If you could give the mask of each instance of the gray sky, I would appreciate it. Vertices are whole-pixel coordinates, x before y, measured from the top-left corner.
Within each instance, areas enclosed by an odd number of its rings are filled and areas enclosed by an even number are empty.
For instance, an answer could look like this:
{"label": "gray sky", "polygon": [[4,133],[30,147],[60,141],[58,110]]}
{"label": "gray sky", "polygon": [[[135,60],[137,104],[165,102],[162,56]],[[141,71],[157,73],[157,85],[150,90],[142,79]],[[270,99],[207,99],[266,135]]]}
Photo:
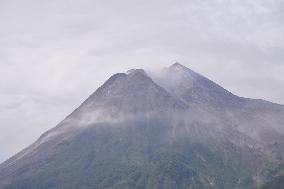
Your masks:
{"label": "gray sky", "polygon": [[284,0],[118,0],[82,0],[78,1],[66,0],[0,0],[0,162],[6,159],[33,142],[45,131],[54,126],[76,107],[112,74],[132,68],[156,69],[160,67],[167,66],[177,61],[208,77],[237,95],[255,98],[261,98],[275,102],[284,104]]}

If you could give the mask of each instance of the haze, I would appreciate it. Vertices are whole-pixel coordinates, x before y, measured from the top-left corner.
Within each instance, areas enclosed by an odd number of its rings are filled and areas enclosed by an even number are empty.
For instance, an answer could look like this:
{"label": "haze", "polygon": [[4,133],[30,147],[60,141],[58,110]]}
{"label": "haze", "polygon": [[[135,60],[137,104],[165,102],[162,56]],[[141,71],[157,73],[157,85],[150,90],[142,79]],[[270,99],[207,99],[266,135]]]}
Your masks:
{"label": "haze", "polygon": [[177,61],[190,68],[206,76],[237,95],[254,98],[261,98],[274,102],[284,104],[284,50],[284,0],[212,0],[208,1],[186,0],[175,1],[171,0],[142,1],[132,0],[111,1],[85,0],[78,1],[64,0],[37,1],[33,0],[0,0],[0,117],[0,163],[33,142],[45,131],[54,126],[73,110],[110,76],[117,72],[123,72],[132,68],[142,68],[153,70],[169,65]]}

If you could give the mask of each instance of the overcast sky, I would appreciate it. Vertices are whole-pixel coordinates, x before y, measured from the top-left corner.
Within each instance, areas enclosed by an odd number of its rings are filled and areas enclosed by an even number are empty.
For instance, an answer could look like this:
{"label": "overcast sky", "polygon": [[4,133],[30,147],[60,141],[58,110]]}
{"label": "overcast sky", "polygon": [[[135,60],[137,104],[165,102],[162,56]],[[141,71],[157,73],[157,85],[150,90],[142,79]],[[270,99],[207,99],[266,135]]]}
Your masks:
{"label": "overcast sky", "polygon": [[108,77],[117,72],[123,72],[131,68],[137,68],[156,69],[160,67],[167,66],[177,61],[211,79],[237,95],[254,98],[260,98],[275,102],[284,104],[284,0],[82,0],[78,1],[66,0],[0,0],[0,162],[6,159],[33,142],[45,131],[53,127],[101,85]]}

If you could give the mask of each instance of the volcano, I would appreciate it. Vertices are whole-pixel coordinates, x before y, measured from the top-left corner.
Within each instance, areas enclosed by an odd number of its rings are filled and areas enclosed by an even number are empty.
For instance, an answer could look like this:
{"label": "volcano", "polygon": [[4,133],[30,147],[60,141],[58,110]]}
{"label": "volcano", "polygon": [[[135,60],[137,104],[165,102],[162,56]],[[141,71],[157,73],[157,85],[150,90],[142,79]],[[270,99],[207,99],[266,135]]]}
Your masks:
{"label": "volcano", "polygon": [[[176,63],[157,74],[147,72],[142,69],[133,69],[123,73],[118,73],[112,76],[76,109],[55,127],[45,133],[34,143],[5,162],[0,165],[0,189],[132,189],[136,188],[147,189],[252,189],[269,187],[278,183],[283,183],[284,167],[284,106],[263,100],[246,98],[237,96],[205,77],[178,63]],[[281,188],[280,184],[275,188]]]}

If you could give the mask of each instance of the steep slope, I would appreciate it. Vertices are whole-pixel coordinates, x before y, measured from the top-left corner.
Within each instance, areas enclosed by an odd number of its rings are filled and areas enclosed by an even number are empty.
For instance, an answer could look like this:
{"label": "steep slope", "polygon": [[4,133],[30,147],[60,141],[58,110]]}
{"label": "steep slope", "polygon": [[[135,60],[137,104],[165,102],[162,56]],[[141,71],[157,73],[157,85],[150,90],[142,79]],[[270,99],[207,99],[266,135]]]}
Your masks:
{"label": "steep slope", "polygon": [[231,93],[220,86],[201,75],[189,69],[178,63],[176,63],[169,68],[165,68],[163,72],[157,77],[154,76],[154,80],[161,86],[170,91],[172,95],[182,100],[194,109],[203,109],[203,112],[208,112],[211,116],[213,115],[220,120],[227,120],[224,126],[230,125],[234,127],[230,131],[234,130],[248,136],[254,140],[257,147],[266,152],[275,159],[282,160],[284,159],[284,128],[283,130],[284,122],[284,106],[262,100],[258,100],[239,97]]}
{"label": "steep slope", "polygon": [[184,109],[187,107],[182,101],[178,99],[173,97],[165,90],[161,87],[154,83],[150,77],[148,77],[144,70],[140,69],[132,69],[127,72],[127,74],[124,73],[116,74],[113,76],[101,87],[85,101],[76,113],[80,113],[85,116],[88,111],[93,111],[94,109],[105,112],[114,116],[120,116],[120,113],[125,114],[150,113],[153,111],[166,111],[171,110]]}
{"label": "steep slope", "polygon": [[39,140],[26,149],[0,165],[0,189],[65,189],[80,188],[84,189],[103,188],[169,188],[212,189],[229,188],[242,189],[255,188],[281,174],[282,155],[283,127],[282,123],[283,107],[279,105],[257,100],[253,100],[237,97],[208,79],[179,64],[174,64],[164,72],[162,76],[152,79],[142,70],[131,70],[126,73],[115,74],[97,90],[79,107],[54,128],[41,136]]}
{"label": "steep slope", "polygon": [[179,98],[184,100],[185,102],[212,105],[222,108],[225,106],[238,104],[240,102],[240,98],[238,96],[234,95],[217,84],[205,77],[178,63],[176,63],[169,67],[170,68],[166,68],[158,75],[153,75],[154,80],[161,86],[165,88],[165,89]]}
{"label": "steep slope", "polygon": [[[25,172],[18,170],[31,170],[33,173],[35,165],[48,161],[58,154],[61,155],[61,144],[69,143],[70,141],[74,140],[91,125],[95,123],[102,123],[106,122],[115,124],[124,120],[125,119],[130,119],[134,116],[146,116],[146,118],[153,114],[168,114],[172,112],[183,111],[188,106],[178,99],[174,98],[166,91],[154,83],[146,74],[143,70],[131,70],[126,74],[122,73],[114,75],[81,105],[56,127],[41,136],[39,140],[26,149],[21,152],[4,163],[0,167],[0,186],[10,182],[13,177],[18,177],[30,175],[34,174]],[[15,173],[20,174],[16,176],[12,174]]]}
{"label": "steep slope", "polygon": [[[222,156],[202,144],[195,144],[187,141],[171,143],[166,140],[167,132],[167,123],[162,123],[158,120],[142,120],[138,123],[136,120],[115,125],[116,129],[111,125],[97,125],[84,131],[70,141],[59,143],[54,147],[58,153],[47,159],[35,160],[29,165],[23,167],[11,173],[8,177],[13,177],[11,181],[3,188],[67,188],[186,188],[187,185],[191,185],[191,188],[204,188],[209,187],[211,182],[217,185],[215,188],[222,186],[225,188],[236,184],[235,178],[240,177],[240,173],[232,173],[230,168],[237,169],[231,165],[225,165]],[[36,153],[46,153],[42,148]],[[219,174],[224,176],[217,180]],[[5,180],[1,177],[1,185]],[[219,171],[219,166],[225,168]],[[45,146],[45,150],[49,147]]]}

